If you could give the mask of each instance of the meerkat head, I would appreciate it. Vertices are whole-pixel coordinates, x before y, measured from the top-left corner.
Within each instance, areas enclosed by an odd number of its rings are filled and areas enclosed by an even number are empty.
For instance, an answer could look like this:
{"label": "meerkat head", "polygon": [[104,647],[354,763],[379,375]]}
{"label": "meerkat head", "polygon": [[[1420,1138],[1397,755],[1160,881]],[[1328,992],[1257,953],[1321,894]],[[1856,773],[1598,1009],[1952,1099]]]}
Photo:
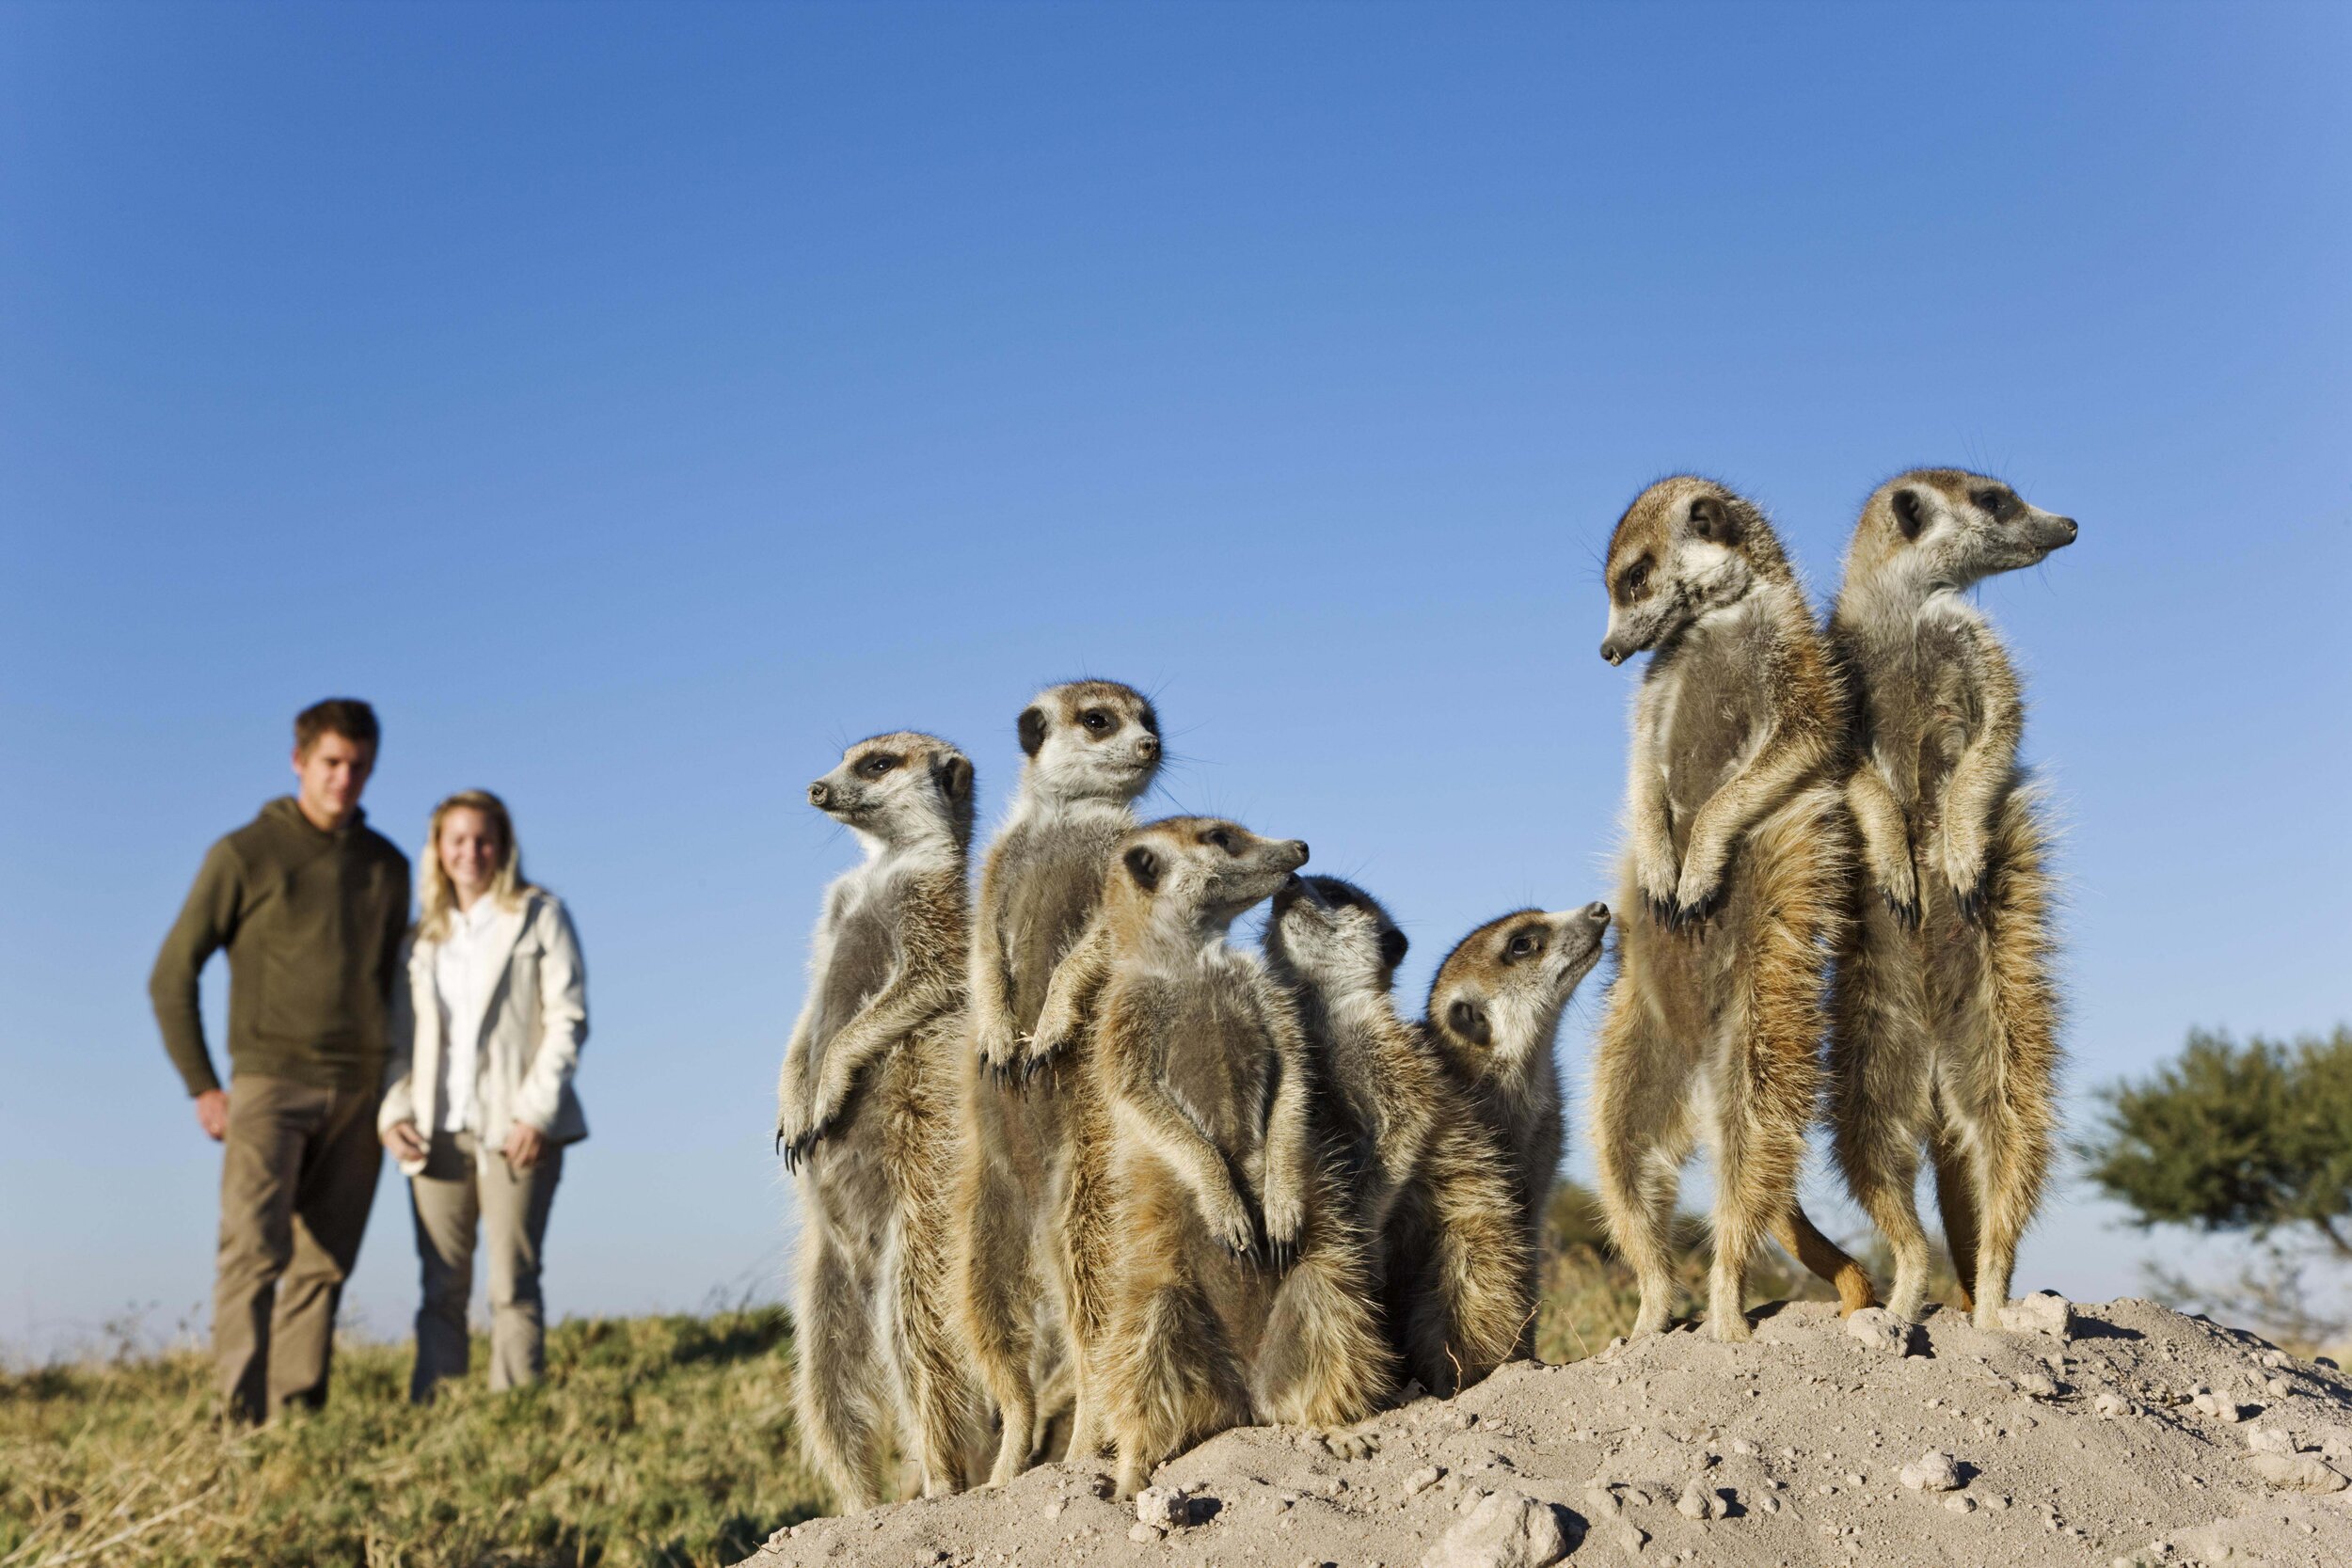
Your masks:
{"label": "meerkat head", "polygon": [[937,737],[914,732],[897,732],[862,740],[846,749],[840,765],[807,787],[810,803],[876,845],[900,847],[944,839],[960,851],[968,849],[974,826],[974,766],[960,749]]}
{"label": "meerkat head", "polygon": [[1152,703],[1136,689],[1115,681],[1083,680],[1053,686],[1039,693],[1018,719],[1018,735],[1026,761],[1022,784],[1025,794],[1058,800],[1105,800],[1129,802],[1148,789],[1160,765],[1162,751],[1157,717]]}
{"label": "meerkat head", "polygon": [[1568,911],[1518,911],[1486,924],[1466,937],[1440,965],[1427,1004],[1427,1021],[1442,1040],[1460,1053],[1517,1067],[1537,1050],[1548,1049],[1568,998],[1598,960],[1611,914],[1606,905],[1597,902]]}
{"label": "meerkat head", "polygon": [[2011,486],[1997,479],[1959,469],[1921,469],[1903,474],[1883,485],[1867,503],[1849,550],[1847,572],[1849,581],[1891,575],[1915,585],[1921,594],[1965,589],[1988,576],[2033,564],[2075,540],[2079,530],[2074,519],[2050,514],[2024,502]]}
{"label": "meerkat head", "polygon": [[1292,876],[1275,895],[1263,943],[1269,958],[1327,995],[1387,994],[1410,943],[1382,906],[1363,890],[1337,878]]}
{"label": "meerkat head", "polygon": [[1221,936],[1241,913],[1273,895],[1310,856],[1304,841],[1265,839],[1227,819],[1189,816],[1166,818],[1131,831],[1119,842],[1104,899],[1130,918],[1168,934],[1200,938]]}
{"label": "meerkat head", "polygon": [[1760,580],[1789,578],[1790,571],[1776,537],[1757,507],[1719,483],[1692,476],[1677,476],[1650,485],[1627,510],[1613,530],[1604,566],[1611,612],[1600,656],[1614,666],[1638,652],[1668,645],[1701,616],[1740,604]]}

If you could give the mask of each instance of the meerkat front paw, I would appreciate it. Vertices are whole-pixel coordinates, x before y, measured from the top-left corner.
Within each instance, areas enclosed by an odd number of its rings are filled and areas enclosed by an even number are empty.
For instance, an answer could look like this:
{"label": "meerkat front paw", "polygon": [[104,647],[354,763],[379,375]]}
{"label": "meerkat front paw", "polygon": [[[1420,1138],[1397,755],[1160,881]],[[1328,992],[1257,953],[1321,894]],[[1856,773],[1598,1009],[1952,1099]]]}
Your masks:
{"label": "meerkat front paw", "polygon": [[1693,852],[1686,858],[1686,863],[1675,894],[1672,924],[1677,927],[1704,923],[1714,914],[1721,904],[1724,893],[1722,856]]}
{"label": "meerkat front paw", "polygon": [[991,1079],[1002,1083],[1012,1074],[1022,1056],[1021,1042],[1008,1022],[983,1025],[976,1032],[974,1048],[980,1070]]}
{"label": "meerkat front paw", "polygon": [[1074,1022],[1050,1006],[1035,1030],[1022,1038],[1017,1067],[1018,1076],[1025,1083],[1054,1065],[1072,1044],[1075,1034]]}
{"label": "meerkat front paw", "polygon": [[1286,1274],[1297,1261],[1306,1221],[1304,1204],[1295,1197],[1268,1199],[1265,1205],[1265,1227],[1268,1264],[1276,1274]]}
{"label": "meerkat front paw", "polygon": [[1870,874],[1882,899],[1899,923],[1907,929],[1916,929],[1920,920],[1920,897],[1917,873],[1905,844],[1898,854],[1892,847],[1883,852],[1873,846],[1870,854]]}
{"label": "meerkat front paw", "polygon": [[1963,917],[1973,924],[1982,924],[1986,914],[1989,874],[1985,847],[1979,834],[1948,829],[1944,837],[1942,859],[1946,878],[1952,890],[1955,904]]}
{"label": "meerkat front paw", "polygon": [[817,1146],[830,1132],[832,1117],[817,1117],[803,1110],[792,1110],[780,1115],[776,1136],[776,1150],[783,1160],[787,1173],[796,1173],[808,1159]]}
{"label": "meerkat front paw", "polygon": [[1677,894],[1680,874],[1669,847],[1654,847],[1650,851],[1638,855],[1636,861],[1636,883],[1643,901],[1653,921],[1661,927],[1671,927],[1676,922]]}
{"label": "meerkat front paw", "polygon": [[1202,1212],[1209,1229],[1236,1259],[1248,1259],[1258,1251],[1258,1228],[1249,1209],[1238,1193],[1229,1192],[1221,1201],[1203,1201]]}

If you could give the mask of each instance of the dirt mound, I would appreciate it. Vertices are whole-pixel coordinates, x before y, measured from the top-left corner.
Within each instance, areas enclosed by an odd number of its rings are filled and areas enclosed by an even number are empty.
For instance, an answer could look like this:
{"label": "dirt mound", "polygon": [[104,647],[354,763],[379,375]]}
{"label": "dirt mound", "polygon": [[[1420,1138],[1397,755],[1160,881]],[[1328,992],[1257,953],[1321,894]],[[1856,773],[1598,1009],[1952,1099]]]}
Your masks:
{"label": "dirt mound", "polygon": [[2352,1563],[2352,1384],[2330,1366],[2297,1361],[2251,1336],[2134,1299],[2086,1307],[2043,1295],[2011,1309],[2012,1332],[1990,1336],[1948,1309],[1906,1333],[1875,1311],[1842,1323],[1828,1306],[1769,1307],[1752,1345],[1727,1347],[1687,1328],[1558,1368],[1516,1363],[1453,1402],[1422,1398],[1340,1433],[1250,1427],[1223,1434],[1164,1466],[1137,1505],[1105,1501],[1108,1481],[1089,1469],[1047,1465],[1001,1490],[888,1506],[856,1518],[815,1520],[778,1534],[752,1562],[767,1568],[834,1562],[998,1568],[1016,1563],[1375,1568],[1535,1568],[1562,1558],[1738,1565],[2056,1563]]}

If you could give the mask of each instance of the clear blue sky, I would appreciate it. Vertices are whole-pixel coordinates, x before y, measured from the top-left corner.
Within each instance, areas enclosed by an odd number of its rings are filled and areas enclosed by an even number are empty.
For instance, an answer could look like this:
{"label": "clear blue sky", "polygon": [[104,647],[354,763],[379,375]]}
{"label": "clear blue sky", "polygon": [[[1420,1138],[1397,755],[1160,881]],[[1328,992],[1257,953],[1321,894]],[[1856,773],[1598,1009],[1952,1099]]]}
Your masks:
{"label": "clear blue sky", "polygon": [[[2029,742],[2064,816],[2074,1083],[2089,1086],[2171,1050],[2193,1022],[2287,1033],[2347,1018],[2352,531],[2352,8],[2284,5],[1923,8],[65,6],[0,8],[0,1344],[50,1345],[137,1303],[164,1328],[208,1295],[217,1174],[148,1013],[147,967],[207,844],[283,789],[290,714],[328,692],[372,697],[388,724],[371,816],[414,853],[432,800],[480,784],[514,803],[532,870],[572,902],[591,962],[594,1031],[579,1081],[595,1133],[568,1166],[548,1253],[553,1309],[613,1312],[773,1288],[791,1217],[771,1154],[772,1085],[820,885],[854,854],[802,797],[848,738],[899,726],[940,731],[973,752],[992,818],[1017,772],[1013,717],[1036,685],[1084,671],[1154,690],[1180,755],[1163,800],[1313,841],[1317,865],[1367,880],[1406,920],[1410,996],[1458,933],[1510,906],[1606,897],[1632,673],[1603,665],[1597,552],[1627,499],[1663,471],[1711,471],[1760,499],[1821,591],[1864,496],[1914,463],[1986,466],[2085,526],[2077,546],[1982,594],[2031,681]],[[2152,1245],[2067,1190],[2027,1247],[2020,1284],[2115,1294]],[[374,1333],[404,1332],[415,1276],[405,1197],[388,1173],[351,1299]],[[1579,1094],[1597,999],[1587,997],[1560,1045]],[[1810,1201],[1853,1226],[1819,1170]]]}

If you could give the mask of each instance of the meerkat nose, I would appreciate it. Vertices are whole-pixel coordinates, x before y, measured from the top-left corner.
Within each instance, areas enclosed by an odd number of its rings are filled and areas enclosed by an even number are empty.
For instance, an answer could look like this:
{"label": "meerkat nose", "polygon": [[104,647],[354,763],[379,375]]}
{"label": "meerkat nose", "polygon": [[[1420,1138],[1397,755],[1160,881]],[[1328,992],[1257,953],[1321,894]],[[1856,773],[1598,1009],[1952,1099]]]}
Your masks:
{"label": "meerkat nose", "polygon": [[1306,863],[1310,858],[1310,849],[1308,844],[1302,840],[1295,840],[1290,842],[1296,852],[1298,859],[1297,863]]}
{"label": "meerkat nose", "polygon": [[2078,537],[2079,530],[2075,520],[2070,517],[2060,517],[2057,521],[2063,532],[2065,543],[2071,544]]}
{"label": "meerkat nose", "polygon": [[1620,663],[1622,657],[1613,639],[1605,641],[1600,646],[1599,652],[1604,660],[1613,666]]}
{"label": "meerkat nose", "polygon": [[1136,751],[1146,759],[1156,757],[1160,751],[1160,742],[1157,737],[1147,735],[1138,738],[1136,744]]}
{"label": "meerkat nose", "polygon": [[827,805],[831,798],[831,791],[829,785],[821,780],[809,784],[807,793],[810,803],[814,806],[821,808]]}
{"label": "meerkat nose", "polygon": [[1603,902],[1597,901],[1586,906],[1582,912],[1588,921],[1597,926],[1606,926],[1610,918],[1610,908]]}

